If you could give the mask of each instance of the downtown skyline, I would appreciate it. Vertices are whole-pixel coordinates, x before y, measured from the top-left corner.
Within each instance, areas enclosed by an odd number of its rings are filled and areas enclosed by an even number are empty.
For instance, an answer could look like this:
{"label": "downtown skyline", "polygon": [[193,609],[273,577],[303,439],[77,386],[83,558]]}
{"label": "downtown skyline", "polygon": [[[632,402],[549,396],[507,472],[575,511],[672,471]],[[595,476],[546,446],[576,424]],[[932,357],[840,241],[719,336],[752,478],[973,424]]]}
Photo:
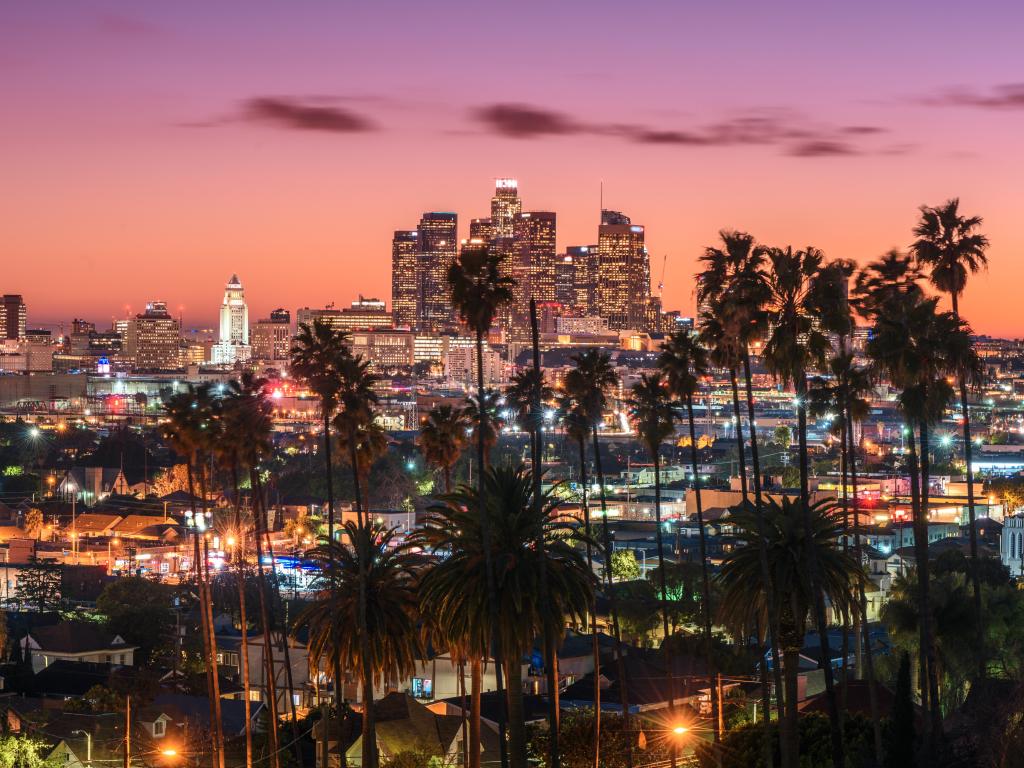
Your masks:
{"label": "downtown skyline", "polygon": [[[646,226],[655,282],[666,254],[665,307],[692,314],[695,261],[721,228],[745,229],[767,244],[815,245],[831,256],[867,262],[890,248],[908,246],[918,207],[959,196],[966,211],[983,215],[992,246],[992,271],[979,275],[963,299],[963,312],[978,332],[1019,337],[1024,329],[1010,313],[1024,275],[1016,217],[1021,201],[1019,52],[1012,32],[1020,27],[1021,9],[984,3],[964,28],[947,23],[942,4],[885,9],[881,4],[840,11],[797,2],[771,14],[748,3],[688,10],[641,4],[630,12],[636,30],[615,47],[618,24],[605,6],[565,4],[537,24],[530,2],[498,26],[492,11],[454,5],[434,16],[403,3],[351,9],[319,7],[297,13],[259,4],[241,21],[236,5],[205,12],[202,30],[188,23],[189,5],[140,9],[125,3],[81,4],[59,12],[18,5],[0,11],[7,37],[0,66],[14,116],[0,127],[8,183],[2,195],[9,221],[3,246],[4,291],[25,295],[33,323],[56,323],[80,315],[102,323],[161,294],[187,326],[214,326],[223,280],[235,270],[245,279],[254,318],[278,307],[344,305],[358,295],[389,295],[391,234],[430,210],[457,210],[463,238],[471,218],[484,215],[494,177],[517,177],[529,208],[559,213],[558,249],[593,240],[603,180],[605,207],[625,211]],[[390,44],[357,31],[388,26]],[[131,264],[163,269],[153,284]],[[450,38],[460,44],[432,48],[429,40]],[[750,22],[738,28],[727,23],[735,14]],[[501,50],[517,52],[508,66]]]}

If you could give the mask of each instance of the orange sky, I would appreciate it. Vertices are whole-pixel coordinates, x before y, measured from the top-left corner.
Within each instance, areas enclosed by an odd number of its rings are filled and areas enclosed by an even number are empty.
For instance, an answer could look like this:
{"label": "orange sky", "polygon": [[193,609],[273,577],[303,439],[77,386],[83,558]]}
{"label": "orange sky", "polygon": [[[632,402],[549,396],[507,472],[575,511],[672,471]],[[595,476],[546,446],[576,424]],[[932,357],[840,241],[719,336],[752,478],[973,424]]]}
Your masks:
{"label": "orange sky", "polygon": [[982,2],[968,26],[941,1],[893,9],[871,2],[840,10],[802,1],[770,14],[756,3],[730,2],[694,11],[640,1],[616,18],[612,2],[570,3],[556,9],[526,0],[512,19],[500,20],[475,4],[383,2],[348,8],[322,2],[291,9],[262,3],[148,5],[82,2],[61,11],[34,4],[6,4],[0,12],[0,79],[6,107],[0,126],[0,266],[0,291],[24,294],[31,324],[85,317],[101,324],[156,297],[184,310],[186,325],[213,322],[226,278],[238,272],[255,319],[273,308],[348,302],[361,293],[388,298],[391,231],[414,226],[423,210],[456,210],[464,233],[469,218],[486,214],[494,176],[517,176],[526,209],[557,210],[559,247],[595,241],[599,184],[604,181],[605,203],[646,225],[655,282],[667,254],[665,306],[690,311],[696,258],[721,227],[746,229],[768,244],[816,245],[832,256],[865,260],[910,242],[917,207],[960,195],[964,212],[982,214],[991,243],[990,271],[973,279],[961,308],[978,332],[1024,336],[1016,308],[1023,279],[1024,93],[1019,34],[1024,18],[1020,6]]}

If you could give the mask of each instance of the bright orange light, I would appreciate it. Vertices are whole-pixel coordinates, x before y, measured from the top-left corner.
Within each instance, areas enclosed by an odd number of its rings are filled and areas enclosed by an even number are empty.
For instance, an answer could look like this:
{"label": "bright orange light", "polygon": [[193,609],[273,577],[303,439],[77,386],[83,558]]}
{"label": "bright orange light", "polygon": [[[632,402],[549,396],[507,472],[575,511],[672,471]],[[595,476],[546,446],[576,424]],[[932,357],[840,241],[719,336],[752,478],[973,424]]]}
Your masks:
{"label": "bright orange light", "polygon": [[678,725],[673,728],[673,733],[677,735],[683,735],[687,733],[689,729],[686,726]]}
{"label": "bright orange light", "polygon": [[166,748],[161,750],[161,754],[167,757],[173,757],[178,755],[177,750],[173,748]]}
{"label": "bright orange light", "polygon": [[226,543],[228,547],[234,547],[236,543],[236,539],[232,536],[230,536],[226,539]]}

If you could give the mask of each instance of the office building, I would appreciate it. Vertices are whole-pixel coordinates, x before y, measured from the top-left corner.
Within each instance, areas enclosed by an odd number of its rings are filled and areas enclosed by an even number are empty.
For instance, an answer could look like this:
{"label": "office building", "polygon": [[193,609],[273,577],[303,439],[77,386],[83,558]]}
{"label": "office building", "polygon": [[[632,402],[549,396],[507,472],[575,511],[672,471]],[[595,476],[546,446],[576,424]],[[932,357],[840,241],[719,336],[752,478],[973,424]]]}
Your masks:
{"label": "office building", "polygon": [[509,237],[513,236],[515,222],[522,210],[522,203],[518,195],[518,183],[516,179],[506,178],[501,178],[495,180],[495,193],[491,200],[491,215],[490,219],[493,237]]}
{"label": "office building", "polygon": [[418,301],[420,313],[417,323],[418,330],[438,332],[455,323],[455,313],[450,300],[450,292],[447,282],[447,273],[456,258],[458,244],[457,231],[457,214],[450,212],[429,212],[424,214],[419,223],[418,232],[417,272],[420,296]]}
{"label": "office building", "polygon": [[22,296],[17,294],[4,294],[0,300],[0,338],[12,340],[22,340],[26,338],[27,324],[27,309]]}
{"label": "office building", "polygon": [[179,321],[168,312],[166,302],[153,300],[146,305],[146,310],[128,321],[127,326],[125,347],[137,370],[175,370],[181,368],[181,338]]}
{"label": "office building", "polygon": [[651,315],[650,296],[650,272],[649,259],[644,239],[644,226],[632,224],[627,216],[615,211],[603,210],[599,228],[598,249],[597,314],[608,319],[611,330],[632,329],[647,330]]}
{"label": "office building", "polygon": [[592,315],[596,313],[598,286],[599,260],[599,250],[597,245],[567,246],[565,256],[572,259],[573,271],[573,298],[571,302],[573,309],[583,315]]}
{"label": "office building", "polygon": [[211,351],[213,364],[229,365],[239,361],[248,360],[250,356],[248,311],[244,296],[244,289],[237,276],[233,274],[226,286],[220,310],[219,332],[218,343],[214,345]]}
{"label": "office building", "polygon": [[392,312],[394,326],[412,329],[416,326],[419,315],[419,275],[417,267],[418,261],[418,232],[414,230],[399,230],[394,232],[392,243]]}
{"label": "office building", "polygon": [[289,358],[292,335],[289,311],[282,309],[273,310],[268,319],[259,319],[252,329],[251,336],[252,357],[257,360],[279,363],[286,362]]}

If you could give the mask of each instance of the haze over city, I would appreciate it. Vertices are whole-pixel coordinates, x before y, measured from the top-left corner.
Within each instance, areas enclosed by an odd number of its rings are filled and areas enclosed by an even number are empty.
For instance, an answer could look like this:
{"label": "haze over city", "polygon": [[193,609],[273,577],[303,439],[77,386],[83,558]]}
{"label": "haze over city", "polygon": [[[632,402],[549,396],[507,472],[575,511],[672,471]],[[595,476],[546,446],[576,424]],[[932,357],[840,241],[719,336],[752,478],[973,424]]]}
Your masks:
{"label": "haze over city", "polygon": [[465,3],[277,4],[85,3],[62,6],[8,2],[0,11],[5,118],[0,125],[5,233],[0,249],[5,290],[26,295],[36,325],[82,316],[103,324],[160,297],[190,325],[213,325],[225,278],[239,272],[255,317],[277,307],[345,305],[360,293],[390,299],[390,237],[429,210],[456,210],[464,238],[471,217],[486,215],[494,177],[517,177],[526,209],[559,212],[558,249],[594,240],[602,181],[605,206],[626,212],[646,229],[655,283],[666,254],[664,307],[692,315],[695,260],[721,227],[745,229],[767,244],[816,245],[829,255],[867,262],[890,248],[909,245],[918,207],[959,195],[966,210],[984,213],[992,269],[975,278],[961,305],[976,331],[1014,337],[1024,330],[1013,311],[1024,272],[1019,216],[1022,201],[1024,102],[1019,41],[1024,12],[1018,3],[984,3],[959,24],[954,3],[762,4],[519,3],[513,8]]}

